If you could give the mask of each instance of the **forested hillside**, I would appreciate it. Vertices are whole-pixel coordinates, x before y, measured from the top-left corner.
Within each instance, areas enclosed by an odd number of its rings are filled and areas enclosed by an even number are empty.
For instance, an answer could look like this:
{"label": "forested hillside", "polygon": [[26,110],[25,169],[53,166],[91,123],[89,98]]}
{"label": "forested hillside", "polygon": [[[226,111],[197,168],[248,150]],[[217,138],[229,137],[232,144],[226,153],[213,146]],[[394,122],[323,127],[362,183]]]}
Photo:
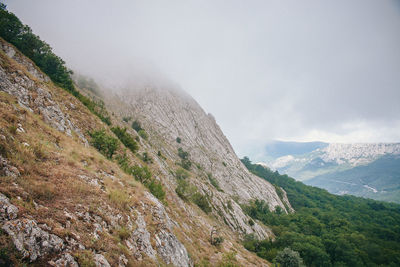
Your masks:
{"label": "forested hillside", "polygon": [[378,200],[391,202],[400,203],[400,155],[386,155],[369,164],[355,167],[351,169],[339,172],[335,172],[317,176],[309,180],[305,181],[306,184],[326,189],[330,192],[336,194],[350,194]]}
{"label": "forested hillside", "polygon": [[256,241],[249,235],[245,241],[246,248],[257,253],[261,257],[272,260],[278,251],[288,247],[299,252],[307,266],[400,266],[400,206],[352,196],[337,196],[329,193],[325,190],[305,185],[285,175],[280,174],[260,165],[253,164],[246,156],[242,161],[250,171],[277,186],[281,187],[287,192],[288,198],[296,212],[292,214],[272,213],[265,208],[265,203],[256,201],[247,206],[246,210],[250,216],[272,226],[277,237],[275,242],[266,241]]}

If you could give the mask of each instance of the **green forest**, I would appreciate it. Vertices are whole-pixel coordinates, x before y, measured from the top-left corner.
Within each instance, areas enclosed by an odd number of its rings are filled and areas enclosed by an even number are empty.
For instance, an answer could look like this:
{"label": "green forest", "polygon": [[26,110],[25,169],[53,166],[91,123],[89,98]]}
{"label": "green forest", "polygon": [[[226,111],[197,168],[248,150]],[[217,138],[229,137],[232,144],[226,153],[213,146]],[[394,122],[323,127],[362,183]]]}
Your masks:
{"label": "green forest", "polygon": [[382,202],[351,196],[339,196],[331,194],[325,190],[305,185],[286,175],[282,175],[258,164],[253,164],[246,156],[242,161],[251,172],[275,185],[279,195],[279,186],[287,192],[288,199],[296,212],[287,214],[278,209],[274,212],[269,211],[267,203],[260,201],[255,201],[244,207],[245,211],[253,218],[261,221],[271,227],[276,236],[276,241],[265,240],[259,241],[252,236],[247,236],[244,241],[245,247],[259,256],[271,261],[276,257],[277,253],[287,247],[298,252],[307,266],[400,266],[400,205]]}

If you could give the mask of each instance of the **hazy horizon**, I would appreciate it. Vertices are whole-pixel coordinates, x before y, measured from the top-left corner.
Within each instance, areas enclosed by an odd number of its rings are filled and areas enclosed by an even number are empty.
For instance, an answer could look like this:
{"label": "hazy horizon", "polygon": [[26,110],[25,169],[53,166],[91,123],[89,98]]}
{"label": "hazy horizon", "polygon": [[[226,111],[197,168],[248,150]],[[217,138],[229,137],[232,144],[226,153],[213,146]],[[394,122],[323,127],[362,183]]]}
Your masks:
{"label": "hazy horizon", "polygon": [[38,35],[52,46],[56,54],[62,57],[73,70],[90,76],[111,87],[118,87],[133,79],[154,79],[167,80],[177,84],[195,98],[203,108],[214,116],[238,154],[242,156],[248,146],[264,145],[269,140],[334,142],[343,143],[400,142],[400,2],[367,0],[326,2],[318,1],[289,1],[285,2],[265,1],[167,1],[58,1],[44,0],[28,1],[14,0],[4,2],[9,10],[14,13]]}

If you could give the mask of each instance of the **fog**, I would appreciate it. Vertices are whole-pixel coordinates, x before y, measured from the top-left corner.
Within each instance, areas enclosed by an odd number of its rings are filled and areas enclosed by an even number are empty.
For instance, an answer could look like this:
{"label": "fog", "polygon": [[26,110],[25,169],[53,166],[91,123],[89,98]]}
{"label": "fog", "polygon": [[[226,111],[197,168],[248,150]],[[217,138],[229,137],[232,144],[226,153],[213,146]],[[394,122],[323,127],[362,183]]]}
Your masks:
{"label": "fog", "polygon": [[37,0],[33,1],[13,0],[5,1],[9,10],[13,12],[36,33],[53,47],[55,52],[62,57],[73,70],[91,76],[112,88],[116,88],[133,79],[173,81],[195,98],[206,111],[212,113],[240,156],[246,153],[246,148],[256,145],[261,145],[271,139],[303,141],[350,142],[400,142],[400,2],[384,0],[282,1],[140,1]]}

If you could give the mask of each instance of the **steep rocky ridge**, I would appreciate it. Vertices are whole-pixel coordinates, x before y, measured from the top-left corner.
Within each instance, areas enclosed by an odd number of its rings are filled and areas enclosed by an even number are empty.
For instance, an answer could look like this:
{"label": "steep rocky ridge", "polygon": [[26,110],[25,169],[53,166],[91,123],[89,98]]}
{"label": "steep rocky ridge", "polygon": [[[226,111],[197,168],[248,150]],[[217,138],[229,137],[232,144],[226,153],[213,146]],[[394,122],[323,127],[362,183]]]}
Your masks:
{"label": "steep rocky ridge", "polygon": [[[229,142],[217,124],[213,116],[205,113],[195,100],[184,92],[178,89],[164,89],[148,88],[143,90],[126,92],[121,99],[130,106],[130,110],[124,112],[141,118],[144,125],[152,132],[175,150],[179,147],[182,147],[189,152],[193,160],[203,168],[207,172],[211,173],[218,180],[223,191],[232,196],[237,196],[240,202],[244,202],[254,199],[265,200],[269,205],[272,211],[277,205],[285,210],[285,207],[276,193],[275,188],[270,184],[250,173],[239,160]],[[175,141],[177,137],[182,139],[181,145]],[[176,153],[171,153],[171,155],[176,157]]]}
{"label": "steep rocky ridge", "polygon": [[[219,192],[210,185],[203,171],[192,170],[201,179],[193,179],[202,191],[213,198],[213,215],[207,215],[195,205],[181,200],[175,193],[176,179],[172,173],[175,167],[176,147],[172,141],[166,141],[150,129],[148,124],[143,120],[144,126],[149,133],[149,142],[141,138],[132,129],[128,130],[130,134],[139,138],[140,148],[136,156],[128,151],[129,160],[140,166],[147,165],[138,155],[147,151],[154,162],[148,165],[154,176],[163,183],[166,193],[166,201],[162,203],[149,193],[146,188],[121,170],[115,161],[107,159],[88,144],[90,140],[89,131],[104,128],[108,134],[113,135],[108,126],[95,116],[73,96],[55,85],[30,61],[9,44],[0,39],[0,111],[2,115],[0,122],[0,176],[0,226],[3,230],[0,236],[2,250],[13,264],[34,264],[42,266],[77,266],[89,261],[99,266],[151,266],[165,264],[176,266],[191,266],[199,263],[218,265],[227,253],[234,253],[236,263],[245,266],[263,266],[267,263],[243,248],[238,233],[254,233],[259,237],[274,237],[268,228],[257,223],[250,225],[249,219],[228,193],[231,189],[215,170],[224,170],[217,166],[210,170],[221,182],[221,187],[225,192]],[[209,240],[210,233],[214,227],[219,228],[219,233],[225,240],[220,247],[213,246]],[[250,200],[252,196],[263,199],[260,190],[247,194],[238,195],[238,202]],[[272,196],[271,209],[276,205],[284,206],[278,197]],[[125,126],[120,117],[111,117],[113,125]],[[208,168],[206,156],[199,156],[199,163]],[[192,160],[197,161],[196,150],[190,150]],[[229,153],[233,152],[228,143],[221,142]],[[227,167],[237,164],[227,156]],[[162,151],[166,158],[157,157],[157,150]],[[274,188],[267,184],[269,191],[276,195]],[[121,144],[118,154],[123,154],[125,149]],[[219,159],[217,153],[207,154]]]}
{"label": "steep rocky ridge", "polygon": [[[126,91],[110,105],[112,109],[116,109],[123,116],[131,116],[139,120],[147,131],[151,132],[150,139],[154,152],[160,150],[176,162],[180,160],[176,152],[180,147],[185,151],[189,152],[191,161],[195,164],[190,170],[197,179],[192,179],[195,184],[211,197],[212,203],[217,215],[221,216],[224,221],[234,230],[245,234],[254,233],[260,238],[265,238],[272,235],[268,229],[257,224],[250,226],[248,222],[249,218],[244,214],[239,205],[255,199],[264,200],[269,206],[272,211],[278,206],[284,210],[293,211],[287,198],[280,199],[273,185],[250,173],[239,160],[229,142],[222,132],[211,114],[206,114],[194,99],[181,90],[174,88],[167,88],[147,87],[143,89],[136,88]],[[210,175],[217,180],[221,190],[215,189],[206,178]],[[226,208],[228,202],[233,204],[230,210]],[[177,138],[181,139],[179,144]],[[172,176],[171,181],[175,180]]]}

